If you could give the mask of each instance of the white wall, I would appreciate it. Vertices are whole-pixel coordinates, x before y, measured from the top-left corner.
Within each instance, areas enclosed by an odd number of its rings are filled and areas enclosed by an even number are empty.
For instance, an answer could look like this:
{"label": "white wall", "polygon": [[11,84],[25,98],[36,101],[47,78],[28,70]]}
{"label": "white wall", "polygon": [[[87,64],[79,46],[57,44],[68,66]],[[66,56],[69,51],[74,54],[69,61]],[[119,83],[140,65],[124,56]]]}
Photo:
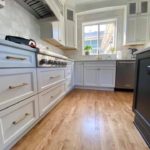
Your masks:
{"label": "white wall", "polygon": [[37,19],[28,12],[17,3],[16,4],[15,0],[4,0],[6,1],[6,5],[4,8],[0,9],[0,38],[3,39],[4,39],[5,35],[9,35],[20,36],[26,38],[30,38],[34,39],[38,43],[40,47],[49,47],[50,50],[58,53],[63,54],[63,51],[53,46],[48,44],[40,39],[40,27]]}

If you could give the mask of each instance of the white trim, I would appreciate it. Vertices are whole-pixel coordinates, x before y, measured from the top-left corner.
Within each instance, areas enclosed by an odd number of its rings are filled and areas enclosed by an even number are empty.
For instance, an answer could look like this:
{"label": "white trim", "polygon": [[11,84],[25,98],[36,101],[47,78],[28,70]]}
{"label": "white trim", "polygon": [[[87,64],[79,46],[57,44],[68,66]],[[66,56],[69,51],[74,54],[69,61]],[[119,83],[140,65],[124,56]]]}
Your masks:
{"label": "white trim", "polygon": [[80,89],[89,90],[93,90],[106,91],[114,91],[114,87],[99,87],[85,86],[75,86],[75,89]]}
{"label": "white trim", "polygon": [[100,12],[109,11],[121,9],[126,9],[127,6],[126,5],[123,5],[119,6],[109,7],[94,9],[81,12],[79,12],[78,11],[77,16],[81,15],[92,14]]}

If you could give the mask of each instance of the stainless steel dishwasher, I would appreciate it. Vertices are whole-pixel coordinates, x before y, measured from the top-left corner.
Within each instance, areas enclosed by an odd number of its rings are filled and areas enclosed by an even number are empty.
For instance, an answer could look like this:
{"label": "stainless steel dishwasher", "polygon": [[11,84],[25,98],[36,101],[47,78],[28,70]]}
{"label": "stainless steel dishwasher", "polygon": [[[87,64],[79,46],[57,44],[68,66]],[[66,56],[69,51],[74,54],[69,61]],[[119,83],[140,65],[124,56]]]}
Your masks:
{"label": "stainless steel dishwasher", "polygon": [[134,88],[135,72],[135,60],[119,60],[117,61],[116,76],[116,87],[114,88],[118,89],[122,89],[133,90]]}

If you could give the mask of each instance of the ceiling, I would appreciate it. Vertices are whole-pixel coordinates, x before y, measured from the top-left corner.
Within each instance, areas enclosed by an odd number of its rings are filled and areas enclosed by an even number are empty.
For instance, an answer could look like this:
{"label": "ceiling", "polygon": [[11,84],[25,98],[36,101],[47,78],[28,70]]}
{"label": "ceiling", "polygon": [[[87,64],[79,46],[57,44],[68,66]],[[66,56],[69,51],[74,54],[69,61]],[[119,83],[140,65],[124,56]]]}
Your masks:
{"label": "ceiling", "polygon": [[106,1],[111,1],[109,0],[75,0],[75,2],[77,5],[81,4],[92,3]]}

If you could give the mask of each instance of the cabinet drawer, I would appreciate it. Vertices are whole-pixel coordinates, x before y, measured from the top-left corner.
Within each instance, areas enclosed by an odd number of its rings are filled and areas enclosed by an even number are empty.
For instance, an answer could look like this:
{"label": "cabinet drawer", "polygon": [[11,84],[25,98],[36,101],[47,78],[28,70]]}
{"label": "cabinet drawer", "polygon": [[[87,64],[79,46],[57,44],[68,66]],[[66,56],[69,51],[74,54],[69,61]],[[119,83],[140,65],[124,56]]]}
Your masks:
{"label": "cabinet drawer", "polygon": [[26,51],[21,49],[17,49],[9,47],[3,46],[1,44],[0,49],[0,68],[13,67],[36,67],[35,54],[34,52]]}
{"label": "cabinet drawer", "polygon": [[50,87],[64,80],[65,78],[65,70],[63,69],[58,69],[60,70],[56,69],[38,69],[38,83],[39,81],[38,86],[38,90],[41,91]]}
{"label": "cabinet drawer", "polygon": [[31,96],[37,92],[36,74],[36,69],[1,69],[0,72],[0,84],[1,82],[0,89],[0,110],[26,98],[30,97]]}
{"label": "cabinet drawer", "polygon": [[0,132],[0,137],[3,137],[1,138],[0,139],[2,144],[0,146],[0,150],[1,148],[3,149],[10,145],[13,142],[27,130],[38,118],[38,97],[36,96],[34,96],[24,101],[10,107],[9,108],[2,111],[0,111],[0,127],[1,125]]}
{"label": "cabinet drawer", "polygon": [[64,83],[58,86],[47,90],[39,94],[39,103],[40,115],[41,115],[49,111],[52,106],[57,102],[57,99],[58,101],[60,97],[64,95]]}

